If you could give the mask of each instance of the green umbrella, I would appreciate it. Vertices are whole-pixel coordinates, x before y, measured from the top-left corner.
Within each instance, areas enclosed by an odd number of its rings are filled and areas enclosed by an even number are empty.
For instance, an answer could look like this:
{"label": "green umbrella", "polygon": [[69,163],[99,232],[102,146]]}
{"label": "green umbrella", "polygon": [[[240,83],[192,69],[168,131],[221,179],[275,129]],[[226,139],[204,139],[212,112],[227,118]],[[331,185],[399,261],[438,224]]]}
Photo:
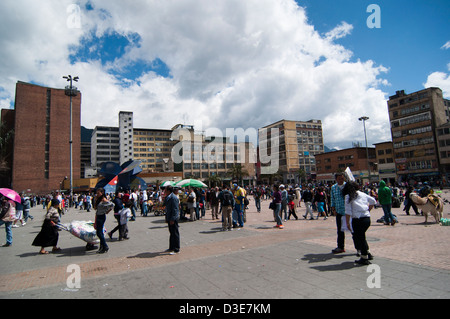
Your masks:
{"label": "green umbrella", "polygon": [[198,180],[192,179],[186,179],[176,183],[175,187],[192,187],[203,188],[207,188],[208,186],[202,182]]}

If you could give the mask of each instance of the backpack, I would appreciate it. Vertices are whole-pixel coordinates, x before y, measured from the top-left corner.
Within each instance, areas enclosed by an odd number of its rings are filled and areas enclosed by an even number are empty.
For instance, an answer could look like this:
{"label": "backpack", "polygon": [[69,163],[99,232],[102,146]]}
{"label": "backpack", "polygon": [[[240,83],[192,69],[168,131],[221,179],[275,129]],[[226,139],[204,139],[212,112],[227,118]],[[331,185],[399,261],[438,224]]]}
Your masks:
{"label": "backpack", "polygon": [[224,191],[223,195],[222,206],[231,206],[232,204],[233,196],[230,191]]}

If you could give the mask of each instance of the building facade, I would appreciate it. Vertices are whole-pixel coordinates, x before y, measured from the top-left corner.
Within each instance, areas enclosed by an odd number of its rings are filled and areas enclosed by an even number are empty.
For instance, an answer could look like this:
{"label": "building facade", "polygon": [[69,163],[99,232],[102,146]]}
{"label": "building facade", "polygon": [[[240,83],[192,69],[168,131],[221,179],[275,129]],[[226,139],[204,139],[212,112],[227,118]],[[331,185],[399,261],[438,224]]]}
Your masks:
{"label": "building facade", "polygon": [[171,160],[171,152],[175,143],[171,138],[172,130],[152,129],[147,129],[137,128],[133,130],[133,148],[134,160],[138,160],[142,162],[140,166],[144,172],[165,172],[174,171],[173,163]]}
{"label": "building facade", "polygon": [[397,177],[395,164],[394,157],[393,142],[384,142],[375,144],[376,157],[378,172],[380,180],[384,180],[384,181],[393,185],[397,181]]}
{"label": "building facade", "polygon": [[375,148],[368,148],[370,173],[368,167],[367,153],[365,147],[355,147],[347,149],[329,152],[316,155],[317,181],[325,184],[328,183],[333,183],[335,180],[334,174],[337,172],[344,172],[348,166],[353,174],[357,182],[365,184],[369,182],[369,175],[371,181],[375,181],[379,180],[378,173],[374,168],[375,161],[376,159]]}
{"label": "building facade", "polygon": [[104,162],[112,162],[119,163],[120,159],[119,127],[114,127],[98,126],[94,128],[91,139],[91,163],[93,167],[99,170]]}
{"label": "building facade", "polygon": [[[273,138],[271,134],[271,129],[278,129],[278,133],[279,149],[277,154],[279,161],[279,166],[278,175],[282,176],[283,182],[290,183],[299,183],[300,179],[307,180],[316,179],[317,172],[315,155],[319,154],[324,152],[323,134],[321,120],[300,121],[282,120],[259,129],[259,141],[260,153],[265,154],[269,153],[273,142]],[[267,134],[262,132],[266,130]],[[261,164],[262,168],[265,165]]]}
{"label": "building facade", "polygon": [[[70,100],[63,89],[55,89],[22,82],[18,82],[16,86],[15,109],[14,138],[12,172],[12,188],[18,191],[38,194],[60,189],[62,181],[70,176]],[[73,173],[74,179],[80,178],[81,125],[81,92],[73,100],[73,140]]]}
{"label": "building facade", "polygon": [[440,180],[438,145],[436,135],[436,128],[443,125],[448,122],[448,110],[443,98],[442,91],[438,88],[428,88],[423,90],[408,94],[403,91],[397,91],[395,95],[390,97],[388,102],[389,114],[397,175],[400,183],[405,182],[412,183],[415,181]]}
{"label": "building facade", "polygon": [[119,164],[121,165],[126,162],[133,159],[133,112],[128,112],[121,111],[119,114],[119,145],[120,143],[119,152]]}

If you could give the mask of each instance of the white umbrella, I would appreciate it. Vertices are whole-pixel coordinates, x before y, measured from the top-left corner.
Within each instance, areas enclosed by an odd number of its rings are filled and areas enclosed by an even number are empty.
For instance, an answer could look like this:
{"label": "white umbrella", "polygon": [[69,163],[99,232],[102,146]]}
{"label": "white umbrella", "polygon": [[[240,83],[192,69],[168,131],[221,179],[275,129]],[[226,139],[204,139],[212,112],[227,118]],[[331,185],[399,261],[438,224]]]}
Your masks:
{"label": "white umbrella", "polygon": [[189,187],[187,186],[194,187],[203,188],[207,188],[208,186],[202,182],[198,180],[192,179],[186,179],[176,183],[176,185],[174,186],[179,187]]}

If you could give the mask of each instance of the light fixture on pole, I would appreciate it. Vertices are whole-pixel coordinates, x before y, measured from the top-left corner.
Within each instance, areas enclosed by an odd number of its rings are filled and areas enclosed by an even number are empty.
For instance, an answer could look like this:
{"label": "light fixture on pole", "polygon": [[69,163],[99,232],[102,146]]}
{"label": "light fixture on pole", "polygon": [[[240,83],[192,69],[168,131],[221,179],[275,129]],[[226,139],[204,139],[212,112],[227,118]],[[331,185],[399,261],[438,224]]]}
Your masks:
{"label": "light fixture on pole", "polygon": [[78,76],[74,77],[73,79],[71,75],[67,75],[69,76],[63,76],[63,78],[70,82],[70,85],[65,87],[65,95],[69,96],[70,98],[70,138],[69,142],[70,146],[70,200],[73,201],[73,132],[72,128],[73,116],[72,97],[76,97],[78,95],[78,91],[76,87],[73,86],[73,81],[78,82],[79,78]]}
{"label": "light fixture on pole", "polygon": [[371,180],[370,168],[369,155],[367,139],[366,130],[365,121],[369,120],[369,117],[365,116],[359,118],[359,121],[363,121],[364,131],[365,138],[366,150],[367,163],[368,169],[368,177],[369,185]]}

